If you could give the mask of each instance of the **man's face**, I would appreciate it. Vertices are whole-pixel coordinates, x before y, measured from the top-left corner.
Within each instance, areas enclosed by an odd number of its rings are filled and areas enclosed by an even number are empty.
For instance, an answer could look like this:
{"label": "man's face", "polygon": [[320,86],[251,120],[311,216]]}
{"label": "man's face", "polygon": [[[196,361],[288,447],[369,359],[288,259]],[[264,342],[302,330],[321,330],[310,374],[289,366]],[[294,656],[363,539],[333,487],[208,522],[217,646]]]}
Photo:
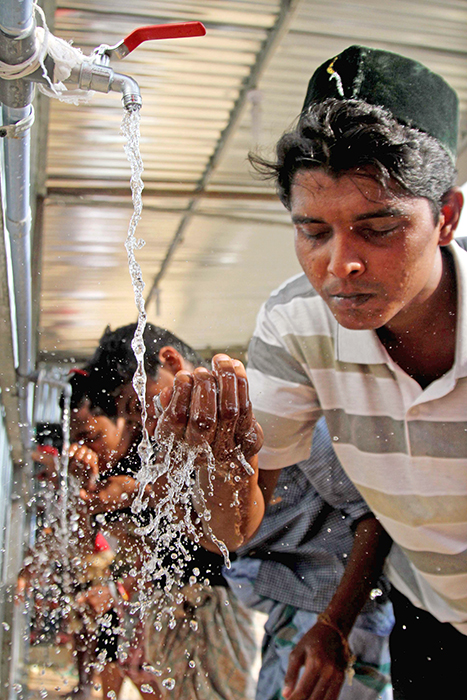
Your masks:
{"label": "man's face", "polygon": [[[154,399],[164,388],[173,386],[174,374],[164,367],[159,367],[156,378],[155,379],[148,377],[146,387],[146,402],[147,418],[146,427],[150,435],[152,435],[156,426],[158,417],[154,403]],[[141,406],[139,400],[131,382],[122,386],[117,390],[115,398],[117,410],[117,415],[124,418],[128,421],[137,425],[141,425]]]}
{"label": "man's face", "polygon": [[300,171],[295,175],[291,191],[291,212],[295,230],[295,247],[299,262],[312,285],[324,300],[339,323],[349,329],[376,329],[386,325],[396,331],[405,329],[416,316],[419,305],[428,299],[438,285],[441,277],[442,263],[439,247],[440,224],[435,224],[428,199],[403,196],[380,186],[368,173],[351,172],[334,179],[321,170]]}
{"label": "man's face", "polygon": [[71,442],[78,442],[93,450],[99,456],[99,470],[102,474],[108,466],[112,466],[125,456],[131,444],[132,439],[131,432],[123,420],[114,421],[103,415],[96,415],[91,412],[88,402],[78,409],[72,412],[71,421]]}

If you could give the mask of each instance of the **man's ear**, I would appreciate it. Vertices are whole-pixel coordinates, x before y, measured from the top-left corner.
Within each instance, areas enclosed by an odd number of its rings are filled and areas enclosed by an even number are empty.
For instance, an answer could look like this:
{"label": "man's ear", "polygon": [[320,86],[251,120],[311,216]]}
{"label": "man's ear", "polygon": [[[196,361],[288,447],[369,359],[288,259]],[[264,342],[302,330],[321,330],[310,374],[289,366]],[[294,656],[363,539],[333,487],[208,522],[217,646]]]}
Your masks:
{"label": "man's ear", "polygon": [[185,368],[184,360],[181,354],[172,346],[164,346],[159,352],[159,359],[163,367],[170,372],[175,376],[177,372]]}
{"label": "man's ear", "polygon": [[458,225],[464,201],[462,191],[456,187],[448,191],[443,199],[443,203],[440,215],[440,226],[439,245],[443,246],[448,244],[453,240],[456,229]]}

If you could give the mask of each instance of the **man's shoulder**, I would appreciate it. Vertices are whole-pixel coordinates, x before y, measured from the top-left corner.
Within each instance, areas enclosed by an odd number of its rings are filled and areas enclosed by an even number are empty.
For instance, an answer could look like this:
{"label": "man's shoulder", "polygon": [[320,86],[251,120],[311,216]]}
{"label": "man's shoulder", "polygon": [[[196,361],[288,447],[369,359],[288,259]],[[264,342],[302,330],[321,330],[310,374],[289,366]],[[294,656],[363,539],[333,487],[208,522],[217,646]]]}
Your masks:
{"label": "man's shoulder", "polygon": [[279,334],[281,336],[306,338],[311,336],[334,337],[337,324],[328,307],[312,286],[303,273],[289,279],[274,291],[263,306],[258,318],[255,335]]}
{"label": "man's shoulder", "polygon": [[300,273],[288,279],[272,292],[269,298],[266,302],[265,307],[267,311],[271,311],[276,306],[288,305],[297,299],[301,299],[305,300],[310,299],[319,298],[319,296],[312,286],[304,273]]}

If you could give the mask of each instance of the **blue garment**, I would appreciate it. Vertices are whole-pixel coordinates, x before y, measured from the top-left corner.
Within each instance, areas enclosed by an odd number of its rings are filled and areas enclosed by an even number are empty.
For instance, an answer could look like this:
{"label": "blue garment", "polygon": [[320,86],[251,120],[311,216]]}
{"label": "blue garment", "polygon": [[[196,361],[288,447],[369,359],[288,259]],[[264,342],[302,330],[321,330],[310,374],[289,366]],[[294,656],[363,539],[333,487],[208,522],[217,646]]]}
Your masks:
{"label": "blue garment", "polygon": [[[315,429],[311,454],[308,460],[283,470],[259,531],[249,543],[240,549],[231,569],[223,572],[229,584],[244,604],[268,614],[263,645],[263,661],[257,693],[258,700],[279,700],[290,651],[315,622],[317,614],[326,608],[337,588],[353,545],[354,531],[359,521],[372,515],[370,510],[344,472],[334,452],[325,421],[321,418]],[[390,698],[388,637],[394,623],[391,603],[388,599],[389,585],[382,576],[377,586],[381,594],[367,602],[357,620],[349,641],[358,647],[354,690],[342,689],[340,698]]]}
{"label": "blue garment", "polygon": [[[241,574],[244,557],[260,559],[261,563],[255,583],[255,592],[259,595],[312,612],[322,612],[330,601],[340,581],[353,545],[354,529],[360,520],[371,515],[369,508],[344,472],[335,454],[325,421],[321,418],[315,429],[310,459],[283,470],[258,533],[249,543],[238,551],[238,560],[232,563],[232,574]],[[383,577],[378,585],[384,594],[365,606],[365,612],[375,611],[377,619],[379,606],[387,600],[389,585]]]}

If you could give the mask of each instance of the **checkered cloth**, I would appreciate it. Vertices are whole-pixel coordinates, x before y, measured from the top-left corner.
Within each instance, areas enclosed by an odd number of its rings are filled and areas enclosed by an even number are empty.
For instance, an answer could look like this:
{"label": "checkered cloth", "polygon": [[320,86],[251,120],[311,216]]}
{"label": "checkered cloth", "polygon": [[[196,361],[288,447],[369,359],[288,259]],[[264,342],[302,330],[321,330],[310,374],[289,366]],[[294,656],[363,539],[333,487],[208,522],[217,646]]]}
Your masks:
{"label": "checkered cloth", "polygon": [[[254,585],[255,594],[317,614],[325,609],[332,597],[341,579],[347,559],[352,549],[355,527],[358,522],[372,513],[344,472],[335,454],[325,421],[321,419],[315,428],[311,457],[307,460],[283,470],[257,536],[238,552],[239,557],[232,565],[232,572],[224,570],[224,575],[229,581],[242,575],[242,561],[253,558],[262,560]],[[375,619],[379,619],[379,606],[386,602],[389,586],[384,578],[377,584],[384,594],[366,605],[363,612],[375,614]]]}

